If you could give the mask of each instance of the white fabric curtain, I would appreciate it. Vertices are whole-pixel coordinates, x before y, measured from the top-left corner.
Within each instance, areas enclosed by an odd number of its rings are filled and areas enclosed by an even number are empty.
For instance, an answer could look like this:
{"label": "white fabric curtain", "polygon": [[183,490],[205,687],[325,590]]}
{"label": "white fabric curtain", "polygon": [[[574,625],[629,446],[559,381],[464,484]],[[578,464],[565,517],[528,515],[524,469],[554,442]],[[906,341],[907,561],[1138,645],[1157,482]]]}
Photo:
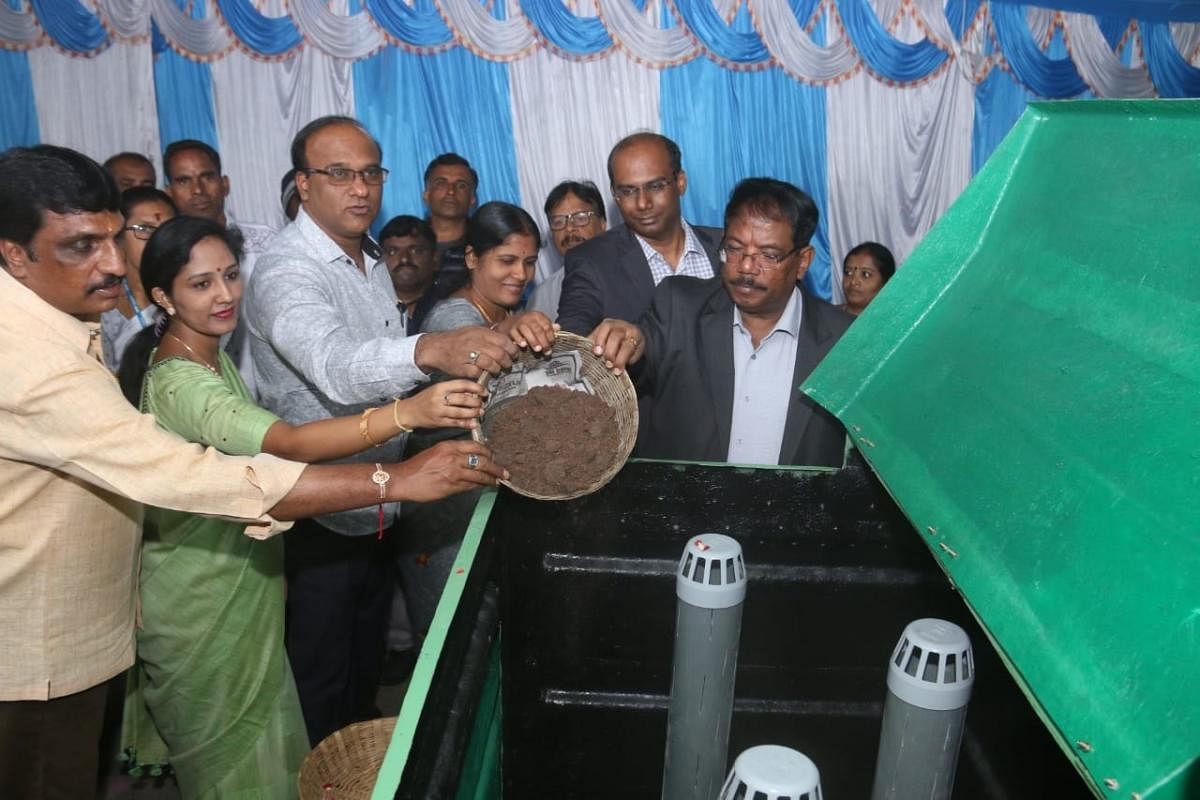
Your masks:
{"label": "white fabric curtain", "polygon": [[[900,264],[967,184],[971,176],[971,154],[974,113],[974,84],[957,69],[944,69],[931,81],[897,91],[862,72],[827,89],[827,166],[830,191],[828,212],[835,303],[845,301],[839,280],[840,264],[848,250],[862,241],[875,240],[890,248]],[[896,34],[908,40],[921,35],[911,19],[900,23]]]}
{"label": "white fabric curtain", "polygon": [[476,0],[440,0],[439,8],[455,31],[462,36],[467,47],[494,60],[509,60],[523,57],[538,45],[531,25],[521,12],[517,1],[493,0],[493,2],[506,3],[507,19],[498,21]]}
{"label": "white fabric curtain", "polygon": [[43,36],[42,30],[35,17],[29,10],[19,11],[10,8],[7,2],[0,2],[0,39],[17,44],[32,46]]}
{"label": "white fabric curtain", "polygon": [[138,43],[115,43],[92,58],[69,57],[51,46],[29,50],[28,59],[37,107],[38,122],[42,141],[76,149],[101,162],[117,152],[136,151],[151,157],[161,177],[160,151],[151,47],[148,39]]}
{"label": "white fabric curtain", "polygon": [[297,54],[285,60],[270,62],[257,61],[236,50],[212,64],[214,106],[224,172],[231,177],[231,192],[228,207],[239,223],[278,228],[286,222],[279,201],[278,183],[290,164],[290,143],[296,132],[313,119],[328,114],[354,115],[352,70],[350,61],[335,59],[314,48],[301,48]]}
{"label": "white fabric curtain", "polygon": [[370,19],[365,10],[351,16],[331,9],[327,0],[290,0],[289,7],[292,18],[306,41],[321,49],[329,55],[344,59],[355,59],[364,58],[387,44],[382,32]]}
{"label": "white fabric curtain", "polygon": [[606,167],[608,153],[614,143],[634,130],[657,130],[660,126],[659,101],[659,73],[636,63],[620,52],[612,52],[600,59],[587,62],[564,61],[543,50],[510,66],[511,104],[522,206],[538,220],[546,242],[538,267],[538,281],[561,265],[549,240],[547,223],[541,210],[550,189],[566,179],[586,179],[595,182],[606,199],[610,227],[621,219],[612,201]]}
{"label": "white fabric curtain", "polygon": [[652,66],[660,67],[684,62],[696,55],[698,48],[685,29],[679,26],[661,29],[656,23],[663,10],[657,0],[647,1],[645,13],[639,12],[630,0],[597,0],[599,15],[614,41],[632,57]]}
{"label": "white fabric curtain", "polygon": [[1155,90],[1147,69],[1143,66],[1126,68],[1119,57],[1109,46],[1095,18],[1089,15],[1064,13],[1062,17],[1068,48],[1079,74],[1096,95],[1104,97],[1155,97]]}
{"label": "white fabric curtain", "polygon": [[826,83],[849,73],[859,65],[858,55],[848,41],[839,38],[827,46],[818,46],[804,29],[807,20],[797,20],[787,0],[746,0],[764,44],[775,60],[792,76],[813,83]]}
{"label": "white fabric curtain", "polygon": [[147,0],[150,6],[151,13],[163,36],[179,50],[194,57],[205,58],[217,57],[231,49],[234,45],[233,37],[218,16],[211,14],[205,19],[193,19],[178,8],[173,0]]}

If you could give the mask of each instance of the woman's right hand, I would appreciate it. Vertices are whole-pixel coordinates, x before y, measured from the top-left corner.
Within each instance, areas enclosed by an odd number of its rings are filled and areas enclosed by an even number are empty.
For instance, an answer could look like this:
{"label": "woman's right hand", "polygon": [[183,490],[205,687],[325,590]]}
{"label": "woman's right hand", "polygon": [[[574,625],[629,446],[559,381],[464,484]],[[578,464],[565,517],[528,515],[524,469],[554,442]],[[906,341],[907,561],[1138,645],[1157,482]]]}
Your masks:
{"label": "woman's right hand", "polygon": [[464,379],[454,379],[431,385],[413,396],[400,400],[396,415],[399,422],[409,428],[440,428],[455,427],[469,429],[478,427],[487,390],[477,382]]}

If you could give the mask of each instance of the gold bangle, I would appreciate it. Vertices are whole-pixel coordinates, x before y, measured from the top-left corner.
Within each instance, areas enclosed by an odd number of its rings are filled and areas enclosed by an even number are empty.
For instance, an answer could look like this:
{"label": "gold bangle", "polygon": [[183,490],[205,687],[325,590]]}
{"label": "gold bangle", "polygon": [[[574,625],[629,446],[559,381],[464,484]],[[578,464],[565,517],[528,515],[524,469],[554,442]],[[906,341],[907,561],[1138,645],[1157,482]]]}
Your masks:
{"label": "gold bangle", "polygon": [[378,410],[378,407],[373,407],[365,410],[362,414],[359,425],[359,433],[362,439],[371,447],[378,447],[381,443],[374,440],[371,436],[369,430],[369,423],[371,414]]}
{"label": "gold bangle", "polygon": [[394,423],[401,433],[410,433],[414,430],[400,422],[398,413],[399,409],[399,403],[401,402],[401,398],[397,397],[394,401],[392,414]]}

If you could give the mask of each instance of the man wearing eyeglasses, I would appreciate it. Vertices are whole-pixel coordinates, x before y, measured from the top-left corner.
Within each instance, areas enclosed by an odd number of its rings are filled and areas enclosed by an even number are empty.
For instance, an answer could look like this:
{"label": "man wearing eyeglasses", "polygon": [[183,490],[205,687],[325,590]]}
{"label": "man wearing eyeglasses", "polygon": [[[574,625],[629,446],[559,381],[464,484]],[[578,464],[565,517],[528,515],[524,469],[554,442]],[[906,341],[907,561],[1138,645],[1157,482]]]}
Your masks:
{"label": "man wearing eyeglasses", "polygon": [[607,317],[635,322],[648,307],[654,290],[666,277],[682,275],[709,279],[715,274],[720,231],[691,225],[682,219],[680,201],[688,186],[678,146],[667,137],[653,133],[635,133],[620,141],[609,154],[608,167],[611,188],[625,224],[571,250],[565,258],[563,284],[557,321],[564,330],[585,335]]}
{"label": "man wearing eyeglasses", "polygon": [[[568,251],[606,231],[607,224],[603,198],[595,184],[590,181],[564,181],[552,189],[545,202],[544,209],[551,232],[551,238],[559,254],[564,257]],[[563,270],[561,266],[535,287],[526,305],[526,309],[540,311],[552,320],[556,319],[563,281]]]}
{"label": "man wearing eyeglasses", "polygon": [[810,243],[819,214],[811,198],[793,185],[768,178],[750,178],[736,185],[725,210],[725,236],[720,249],[722,268],[718,278],[667,280],[656,290],[651,307],[637,326],[621,320],[604,320],[591,335],[597,350],[617,371],[632,363],[642,411],[636,454],[643,457],[752,464],[842,466],[846,436],[839,422],[800,391],[801,384],[847,329],[853,317],[806,293],[799,283],[814,257]]}
{"label": "man wearing eyeglasses", "polygon": [[[246,313],[263,405],[291,424],[361,413],[419,387],[433,370],[470,379],[509,366],[517,350],[507,337],[479,325],[438,334],[407,335],[387,265],[368,231],[379,210],[386,171],[380,146],[359,122],[349,117],[331,116],[312,121],[296,134],[290,149],[301,206],[295,220],[277,235],[259,261],[247,292]],[[288,586],[286,643],[310,740],[314,744],[346,724],[375,715],[374,698],[384,651],[395,570],[392,535],[377,537],[379,527],[390,528],[397,516],[398,504],[388,502],[377,509],[328,515],[300,522],[285,541],[285,567]],[[403,434],[347,460],[368,463],[400,460],[407,440]]]}

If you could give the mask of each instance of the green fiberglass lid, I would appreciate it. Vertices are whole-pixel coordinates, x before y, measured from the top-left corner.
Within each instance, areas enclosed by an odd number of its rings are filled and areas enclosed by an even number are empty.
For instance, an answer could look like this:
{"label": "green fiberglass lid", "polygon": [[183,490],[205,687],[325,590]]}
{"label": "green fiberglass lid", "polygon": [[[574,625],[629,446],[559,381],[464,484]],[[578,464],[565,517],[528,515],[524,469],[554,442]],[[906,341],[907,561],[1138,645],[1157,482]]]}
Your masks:
{"label": "green fiberglass lid", "polygon": [[1099,797],[1151,800],[1200,799],[1200,100],[1034,103],[966,190],[805,385],[804,390],[843,421],[857,445],[965,597],[1043,718]]}

